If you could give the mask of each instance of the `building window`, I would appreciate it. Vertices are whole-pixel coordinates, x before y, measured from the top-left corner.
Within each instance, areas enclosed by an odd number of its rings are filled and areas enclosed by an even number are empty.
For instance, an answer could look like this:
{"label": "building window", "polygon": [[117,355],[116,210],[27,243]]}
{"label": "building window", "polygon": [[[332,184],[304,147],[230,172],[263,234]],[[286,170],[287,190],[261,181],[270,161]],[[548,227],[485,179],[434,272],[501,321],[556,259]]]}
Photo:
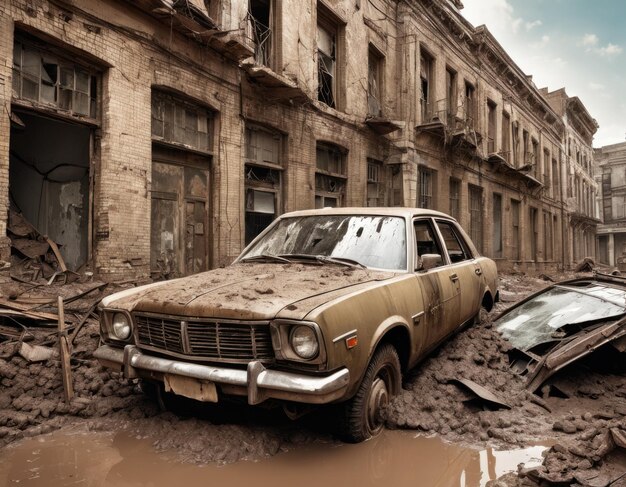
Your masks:
{"label": "building window", "polygon": [[273,0],[249,0],[248,25],[250,30],[249,35],[252,39],[254,44],[254,53],[255,63],[271,67],[272,63],[273,4]]}
{"label": "building window", "polygon": [[446,112],[448,117],[449,125],[451,125],[454,117],[456,117],[457,111],[457,73],[451,68],[446,66]]}
{"label": "building window", "polygon": [[511,223],[512,227],[511,244],[511,256],[513,260],[519,261],[520,259],[520,201],[511,199]]}
{"label": "building window", "polygon": [[465,80],[465,98],[464,102],[465,114],[465,120],[468,126],[472,128],[475,128],[476,112],[475,87],[469,82]]}
{"label": "building window", "polygon": [[249,243],[260,233],[278,216],[281,205],[282,181],[282,148],[283,136],[279,133],[258,126],[248,125],[245,130],[245,190],[246,194],[245,209],[245,244]]}
{"label": "building window", "polygon": [[368,115],[370,116],[377,117],[382,115],[382,95],[383,91],[382,87],[383,71],[384,57],[370,44],[368,58]]}
{"label": "building window", "polygon": [[318,143],[316,149],[315,199],[315,207],[318,208],[342,206],[345,195],[346,179],[345,165],[346,155],[344,150],[337,146],[325,143]]}
{"label": "building window", "polygon": [[372,159],[367,159],[367,206],[372,207],[385,206],[384,168],[382,162]]}
{"label": "building window", "polygon": [[419,183],[418,206],[420,208],[426,208],[433,209],[434,200],[433,195],[435,172],[427,168],[419,167]]}
{"label": "building window", "polygon": [[502,112],[502,122],[501,145],[501,154],[504,159],[510,162],[511,160],[511,126],[510,117],[507,112]]}
{"label": "building window", "polygon": [[532,141],[532,162],[533,166],[532,171],[533,175],[536,179],[540,179],[540,155],[539,144],[537,140],[533,138]]}
{"label": "building window", "polygon": [[[519,162],[519,151],[520,147],[519,128],[519,124],[516,122],[512,122],[511,126],[513,142],[512,152],[513,156],[512,161],[514,167],[518,168],[520,163]],[[522,158],[523,161],[524,154]]]}
{"label": "building window", "polygon": [[318,71],[318,100],[332,108],[337,108],[339,99],[339,82],[340,28],[338,22],[332,17],[331,13],[327,11],[320,5],[318,9],[317,37]]}
{"label": "building window", "polygon": [[529,148],[529,134],[527,130],[522,130],[522,141],[523,147],[522,158],[524,167],[528,166],[529,167],[533,165],[532,154]]}
{"label": "building window", "polygon": [[47,50],[35,47],[16,39],[13,50],[12,93],[14,98],[49,106],[65,111],[71,115],[83,116],[95,119],[97,115],[98,82],[99,76],[96,72],[57,55]]}
{"label": "building window", "polygon": [[558,167],[557,160],[553,158],[551,162],[552,176],[551,196],[555,199],[559,197],[559,188],[560,184],[559,171]]}
{"label": "building window", "polygon": [[493,193],[493,200],[493,254],[494,258],[502,258],[503,256],[502,220],[502,196],[497,193]]}
{"label": "building window", "polygon": [[538,234],[538,211],[536,208],[530,207],[529,211],[530,249],[530,259],[536,262],[537,260]]}
{"label": "building window", "polygon": [[497,105],[493,101],[489,100],[487,101],[488,115],[488,147],[487,149],[489,154],[492,154],[496,152],[496,140],[497,124],[496,115]]}
{"label": "building window", "polygon": [[548,212],[543,212],[544,219],[544,245],[545,261],[552,261],[554,252],[553,251],[554,239],[553,241],[552,215]]}
{"label": "building window", "polygon": [[544,148],[543,161],[543,181],[545,188],[551,188],[550,169],[550,154],[548,150]]}
{"label": "building window", "polygon": [[420,49],[420,92],[421,114],[421,119],[422,123],[429,123],[435,114],[434,99],[434,77],[435,67],[434,58],[427,52],[423,49]]}
{"label": "building window", "polygon": [[470,220],[470,236],[473,242],[479,251],[482,251],[483,240],[482,217],[482,188],[477,186],[469,185],[469,198]]}
{"label": "building window", "polygon": [[450,215],[458,221],[460,218],[460,204],[461,182],[460,180],[454,178],[450,178],[449,185],[449,211]]}
{"label": "building window", "polygon": [[210,111],[197,105],[192,104],[162,92],[152,92],[152,138],[156,140],[204,152],[210,152],[212,145],[212,128],[213,116]]}

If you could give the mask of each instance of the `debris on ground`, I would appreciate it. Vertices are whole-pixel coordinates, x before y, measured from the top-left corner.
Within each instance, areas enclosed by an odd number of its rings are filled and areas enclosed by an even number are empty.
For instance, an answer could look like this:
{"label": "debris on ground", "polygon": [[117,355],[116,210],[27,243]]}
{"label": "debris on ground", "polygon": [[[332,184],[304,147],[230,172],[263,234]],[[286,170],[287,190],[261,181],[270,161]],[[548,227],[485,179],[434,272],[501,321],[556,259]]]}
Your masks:
{"label": "debris on ground", "polygon": [[577,264],[575,268],[575,272],[593,272],[595,268],[596,265],[594,260],[593,259],[589,257],[585,257],[584,259]]}
{"label": "debris on ground", "polygon": [[[126,380],[98,365],[92,354],[99,342],[98,324],[93,312],[98,299],[115,289],[98,287],[96,282],[48,283],[42,276],[30,284],[7,279],[0,287],[0,447],[26,436],[32,436],[81,423],[93,430],[124,430],[143,438],[150,438],[157,450],[175,452],[185,461],[230,463],[243,459],[255,459],[316,442],[331,444],[337,441],[328,425],[333,409],[324,409],[292,422],[277,411],[234,404],[212,406],[186,401],[172,412],[162,412],[159,402],[150,398],[150,387],[136,379]],[[604,478],[614,479],[619,465],[625,465],[621,444],[626,439],[626,379],[623,373],[601,369],[591,362],[578,363],[555,374],[535,395],[526,389],[525,380],[510,368],[508,353],[513,346],[493,326],[492,319],[509,305],[551,284],[544,279],[520,274],[501,275],[501,291],[512,300],[508,303],[498,303],[492,314],[481,316],[481,323],[459,333],[406,376],[401,394],[393,400],[387,412],[386,424],[391,428],[413,429],[426,434],[438,434],[447,440],[478,447],[515,448],[547,440],[550,448],[541,467],[500,478],[494,486],[549,484],[558,478],[572,479],[577,485],[601,485]],[[65,402],[58,346],[56,298],[63,296],[68,340],[71,344],[71,364],[74,398]],[[24,345],[54,350],[53,356],[41,361],[24,358],[21,351]],[[511,409],[502,409],[484,400],[491,395]],[[172,398],[166,395],[162,405],[172,408]],[[555,281],[577,276],[554,274]]]}

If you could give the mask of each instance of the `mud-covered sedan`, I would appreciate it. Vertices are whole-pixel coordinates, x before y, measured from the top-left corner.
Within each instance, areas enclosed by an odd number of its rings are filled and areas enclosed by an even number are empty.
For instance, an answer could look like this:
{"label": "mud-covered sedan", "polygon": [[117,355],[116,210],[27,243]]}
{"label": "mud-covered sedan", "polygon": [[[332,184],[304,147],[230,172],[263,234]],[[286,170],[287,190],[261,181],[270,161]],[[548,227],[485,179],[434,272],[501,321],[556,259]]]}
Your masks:
{"label": "mud-covered sedan", "polygon": [[249,404],[279,403],[292,418],[313,404],[342,403],[344,438],[358,442],[378,433],[382,427],[380,411],[401,387],[401,373],[412,367],[443,340],[477,318],[481,305],[489,311],[498,297],[496,264],[480,254],[455,220],[442,213],[420,209],[394,208],[332,208],[288,213],[277,219],[245,249],[231,266],[170,281],[160,282],[110,295],[100,303],[100,324],[103,343],[94,354],[102,364],[130,378],[138,377],[159,383],[166,391],[202,401],[217,402],[224,396],[245,396]]}

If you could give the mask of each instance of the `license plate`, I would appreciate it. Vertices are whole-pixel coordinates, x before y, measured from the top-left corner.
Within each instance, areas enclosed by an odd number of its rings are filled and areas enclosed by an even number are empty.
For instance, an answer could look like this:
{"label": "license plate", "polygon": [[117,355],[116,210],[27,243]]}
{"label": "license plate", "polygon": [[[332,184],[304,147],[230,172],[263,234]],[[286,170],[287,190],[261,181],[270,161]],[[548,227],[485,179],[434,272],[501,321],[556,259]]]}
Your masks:
{"label": "license plate", "polygon": [[165,391],[200,401],[207,402],[218,402],[218,398],[216,386],[213,382],[203,381],[182,376],[166,374],[164,378]]}

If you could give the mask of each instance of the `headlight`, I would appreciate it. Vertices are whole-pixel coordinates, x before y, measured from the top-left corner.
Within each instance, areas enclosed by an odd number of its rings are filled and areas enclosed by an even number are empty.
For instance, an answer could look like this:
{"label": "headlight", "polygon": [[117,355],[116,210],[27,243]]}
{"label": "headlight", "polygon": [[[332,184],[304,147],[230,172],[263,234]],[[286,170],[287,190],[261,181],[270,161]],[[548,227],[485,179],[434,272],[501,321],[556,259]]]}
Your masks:
{"label": "headlight", "polygon": [[300,357],[304,359],[312,359],[319,353],[319,343],[315,331],[309,326],[300,325],[295,327],[291,330],[290,337],[290,345],[294,352]]}
{"label": "headlight", "polygon": [[125,340],[129,338],[131,331],[129,320],[126,314],[117,312],[113,315],[112,322],[112,326],[113,338],[120,340]]}

